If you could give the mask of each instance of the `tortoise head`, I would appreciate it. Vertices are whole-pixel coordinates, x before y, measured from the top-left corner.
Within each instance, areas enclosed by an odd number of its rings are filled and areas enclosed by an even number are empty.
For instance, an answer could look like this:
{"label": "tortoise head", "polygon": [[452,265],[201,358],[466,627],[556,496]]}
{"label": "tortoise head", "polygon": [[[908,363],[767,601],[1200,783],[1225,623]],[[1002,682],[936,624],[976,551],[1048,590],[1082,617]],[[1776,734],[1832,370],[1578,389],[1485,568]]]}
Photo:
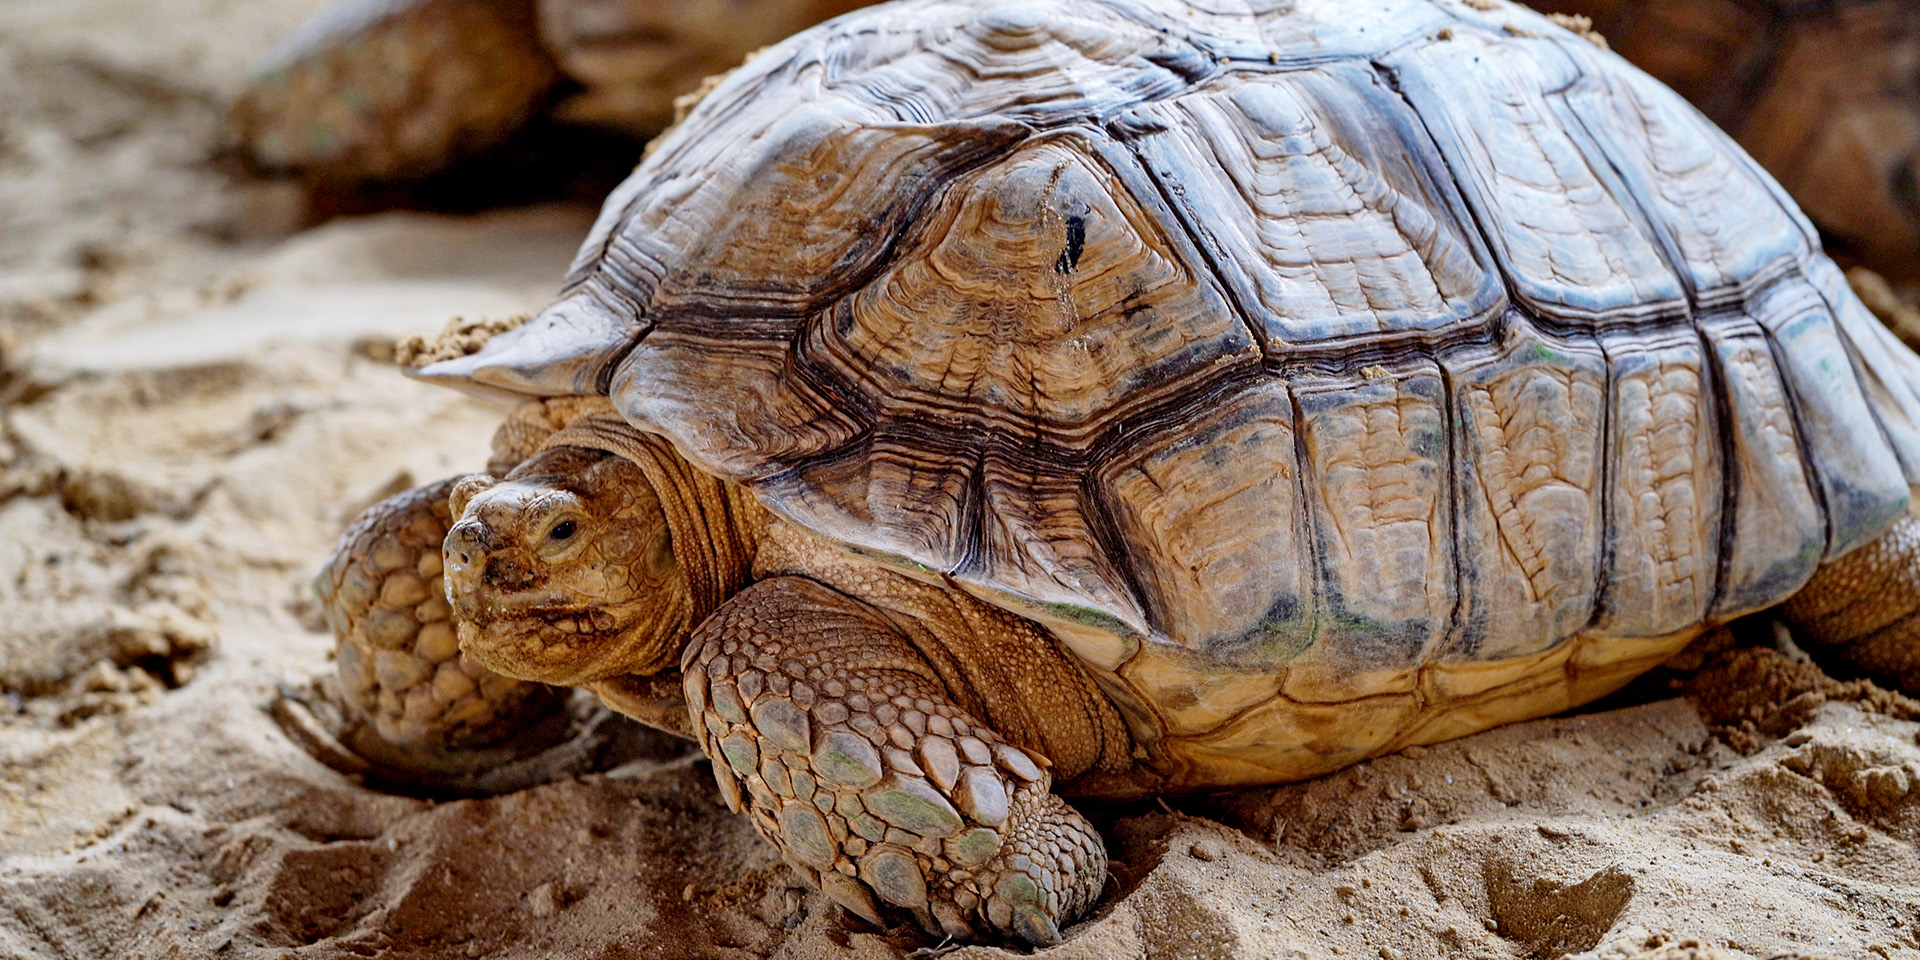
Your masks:
{"label": "tortoise head", "polygon": [[669,528],[658,496],[638,466],[612,453],[560,445],[525,461],[504,479],[472,476],[457,484],[450,497],[455,521],[444,542],[447,596],[456,613],[460,648],[491,670],[522,679],[572,686],[629,673],[652,674],[678,662],[680,640],[691,625],[689,591],[673,555]]}

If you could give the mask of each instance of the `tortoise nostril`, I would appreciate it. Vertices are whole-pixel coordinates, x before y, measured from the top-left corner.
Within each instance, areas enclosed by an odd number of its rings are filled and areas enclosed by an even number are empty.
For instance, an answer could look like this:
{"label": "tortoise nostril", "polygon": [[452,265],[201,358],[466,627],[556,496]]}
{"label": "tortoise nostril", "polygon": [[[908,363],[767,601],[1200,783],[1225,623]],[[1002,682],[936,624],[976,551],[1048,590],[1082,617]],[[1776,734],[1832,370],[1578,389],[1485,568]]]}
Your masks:
{"label": "tortoise nostril", "polygon": [[454,525],[443,542],[443,549],[447,557],[462,569],[471,568],[477,558],[483,562],[491,549],[491,532],[482,524],[471,521],[463,521]]}

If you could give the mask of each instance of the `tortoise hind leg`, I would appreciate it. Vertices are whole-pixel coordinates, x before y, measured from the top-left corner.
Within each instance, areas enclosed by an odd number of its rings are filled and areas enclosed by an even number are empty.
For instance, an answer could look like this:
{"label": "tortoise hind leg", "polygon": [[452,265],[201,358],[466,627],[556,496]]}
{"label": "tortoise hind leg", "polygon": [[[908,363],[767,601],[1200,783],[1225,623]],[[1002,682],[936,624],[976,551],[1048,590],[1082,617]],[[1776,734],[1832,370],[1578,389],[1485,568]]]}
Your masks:
{"label": "tortoise hind leg", "polygon": [[1886,686],[1920,697],[1920,519],[1905,514],[1879,539],[1823,564],[1810,582],[1786,604],[1783,611],[1816,645],[1808,651],[1817,659],[1833,663],[1843,672],[1867,676]]}
{"label": "tortoise hind leg", "polygon": [[1106,858],[1102,839],[1081,815],[1050,792],[1051,778],[1042,763],[979,723],[955,702],[930,665],[892,622],[874,608],[802,577],[777,577],[759,582],[729,600],[696,630],[681,661],[690,714],[730,808],[746,808],[758,831],[782,850],[790,866],[852,912],[878,922],[882,903],[910,912],[928,932],[966,938],[985,928],[1040,944],[1059,941],[1059,929],[1091,905],[1105,884]]}
{"label": "tortoise hind leg", "polygon": [[497,675],[460,654],[441,573],[441,544],[451,523],[448,496],[458,477],[398,494],[368,509],[344,535],[313,583],[336,639],[336,675],[307,691],[286,690],[273,709],[282,726],[322,761],[379,785],[411,792],[463,794],[504,792],[586,768],[594,746],[582,739],[581,723],[567,710],[566,691]]}

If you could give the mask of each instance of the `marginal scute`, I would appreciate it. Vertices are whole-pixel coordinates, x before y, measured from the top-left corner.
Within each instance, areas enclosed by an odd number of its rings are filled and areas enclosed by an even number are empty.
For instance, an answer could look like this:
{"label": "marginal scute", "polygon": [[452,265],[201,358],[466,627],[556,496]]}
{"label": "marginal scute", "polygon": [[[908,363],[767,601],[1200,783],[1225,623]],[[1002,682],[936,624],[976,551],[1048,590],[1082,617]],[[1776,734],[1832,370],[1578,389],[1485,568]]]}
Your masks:
{"label": "marginal scute", "polygon": [[410,377],[485,396],[514,399],[599,393],[603,374],[648,327],[633,312],[625,297],[601,281],[580,285],[524,323],[492,337],[476,353],[435,362],[406,372]]}
{"label": "marginal scute", "polygon": [[1194,767],[1181,773],[1188,783],[1207,784],[1258,783],[1297,779],[1336,770],[1380,752],[1421,715],[1418,699],[1410,692],[1364,696],[1337,703],[1301,703],[1275,697],[1244,711],[1228,723],[1203,734],[1169,743],[1163,748]]}
{"label": "marginal scute", "polygon": [[1733,528],[1722,540],[1727,547],[1712,613],[1729,617],[1772,605],[1798,589],[1810,577],[1826,549],[1826,522],[1812,485],[1787,390],[1766,334],[1759,324],[1742,314],[1721,314],[1703,319],[1699,326],[1719,372],[1730,418],[1724,427],[1730,439],[1731,484],[1739,494],[1733,498],[1731,515],[1722,520]]}
{"label": "marginal scute", "polygon": [[1510,320],[1499,343],[1448,355],[1446,364],[1453,391],[1460,452],[1452,471],[1458,525],[1453,536],[1460,558],[1458,636],[1449,658],[1498,659],[1535,653],[1567,639],[1585,627],[1590,619],[1603,540],[1601,494],[1607,367],[1596,342],[1543,334],[1517,315]]}
{"label": "marginal scute", "polygon": [[1612,383],[1609,463],[1613,546],[1611,574],[1604,586],[1593,630],[1603,636],[1661,636],[1700,621],[1713,597],[1718,567],[1723,470],[1718,413],[1705,354],[1698,335],[1689,324],[1662,331],[1616,332],[1601,337],[1611,366]]}
{"label": "marginal scute", "polygon": [[1454,603],[1452,527],[1444,491],[1449,482],[1448,410],[1442,372],[1432,361],[1421,359],[1363,374],[1297,378],[1293,383],[1307,464],[1305,476],[1314,549],[1325,591],[1319,635],[1307,656],[1366,670],[1419,662],[1444,639]]}

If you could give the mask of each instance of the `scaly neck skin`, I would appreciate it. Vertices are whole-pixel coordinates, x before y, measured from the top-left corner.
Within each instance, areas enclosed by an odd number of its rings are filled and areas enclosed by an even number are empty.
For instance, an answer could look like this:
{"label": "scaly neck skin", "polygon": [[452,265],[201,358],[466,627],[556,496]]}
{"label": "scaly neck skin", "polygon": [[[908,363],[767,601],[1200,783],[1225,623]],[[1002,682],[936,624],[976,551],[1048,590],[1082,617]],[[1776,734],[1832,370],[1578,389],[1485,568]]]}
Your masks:
{"label": "scaly neck skin", "polygon": [[768,514],[747,491],[696,469],[679,456],[665,438],[635,430],[608,407],[581,414],[545,440],[544,448],[582,447],[611,453],[626,460],[641,473],[663,515],[677,572],[675,605],[685,612],[673,625],[661,624],[664,633],[648,647],[648,658],[627,665],[623,673],[652,674],[673,668],[690,630],[751,581],[753,555],[768,523]]}

